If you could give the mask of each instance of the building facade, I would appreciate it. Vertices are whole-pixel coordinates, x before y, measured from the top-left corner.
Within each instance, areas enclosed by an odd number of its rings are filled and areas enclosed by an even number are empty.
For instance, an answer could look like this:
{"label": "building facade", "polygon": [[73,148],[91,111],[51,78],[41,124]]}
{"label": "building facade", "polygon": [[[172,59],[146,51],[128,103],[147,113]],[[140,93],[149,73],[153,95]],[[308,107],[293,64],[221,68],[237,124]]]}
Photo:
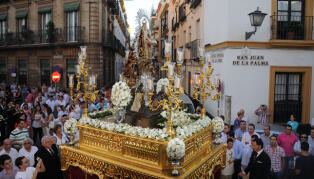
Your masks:
{"label": "building facade", "polygon": [[10,83],[15,82],[22,85],[37,86],[44,84],[51,84],[51,74],[55,71],[61,72],[61,81],[57,84],[61,87],[66,87],[68,83],[67,74],[76,73],[75,66],[77,63],[78,54],[82,45],[87,46],[87,62],[92,72],[98,75],[97,84],[100,86],[110,86],[115,80],[115,53],[120,51],[122,55],[125,47],[125,41],[120,42],[114,34],[114,22],[121,14],[119,10],[121,4],[117,0],[44,0],[40,1],[34,0],[0,1],[0,58],[1,68],[0,81],[4,80]]}
{"label": "building facade", "polygon": [[[270,111],[272,123],[286,123],[289,119],[292,113],[298,122],[307,123],[314,117],[314,102],[312,78],[313,78],[312,70],[314,63],[313,59],[314,55],[313,16],[313,0],[273,0],[269,1],[245,0],[239,4],[238,2],[230,0],[217,0],[213,1],[204,1],[204,22],[205,37],[204,42],[207,54],[211,55],[211,61],[214,68],[214,75],[218,75],[222,82],[222,93],[219,103],[211,101],[207,101],[206,107],[209,112],[215,114],[218,110],[224,115],[226,111],[225,98],[231,98],[231,118],[230,122],[232,123],[240,109],[245,109],[245,115],[253,122],[257,122],[257,116],[253,113],[260,105],[264,104],[268,106]],[[261,26],[257,28],[256,33],[246,40],[245,36],[245,32],[253,31],[248,14],[258,9],[262,12],[267,14]]]}

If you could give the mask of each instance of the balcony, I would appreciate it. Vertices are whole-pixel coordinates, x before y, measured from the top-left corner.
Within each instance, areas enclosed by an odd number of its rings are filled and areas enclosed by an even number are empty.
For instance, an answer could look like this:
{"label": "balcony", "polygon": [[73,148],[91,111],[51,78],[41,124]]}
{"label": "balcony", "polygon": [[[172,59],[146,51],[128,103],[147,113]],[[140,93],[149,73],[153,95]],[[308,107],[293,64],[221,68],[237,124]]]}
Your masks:
{"label": "balcony", "polygon": [[271,40],[314,40],[314,33],[313,29],[314,21],[313,16],[295,16],[279,15],[275,15],[271,17],[272,19],[272,24],[271,29],[272,31]]}
{"label": "balcony", "polygon": [[25,30],[21,32],[9,32],[0,36],[0,47],[10,48],[11,47],[17,48],[24,47],[45,46],[45,45],[78,44],[83,43],[84,41],[84,28],[79,26],[75,26],[71,27],[67,27],[63,29],[59,28],[59,29],[46,30],[48,31],[42,30],[35,31],[29,30]]}
{"label": "balcony", "polygon": [[114,51],[117,52],[123,56],[125,55],[125,50],[126,50],[124,45],[120,42],[120,40],[116,38],[116,37],[112,31],[103,30],[102,36],[103,44],[104,47],[110,48]]}
{"label": "balcony", "polygon": [[201,0],[191,0],[191,3],[190,8],[192,9],[197,7],[201,2]]}
{"label": "balcony", "polygon": [[183,4],[179,7],[179,21],[182,22],[186,19],[186,6],[187,5]]}

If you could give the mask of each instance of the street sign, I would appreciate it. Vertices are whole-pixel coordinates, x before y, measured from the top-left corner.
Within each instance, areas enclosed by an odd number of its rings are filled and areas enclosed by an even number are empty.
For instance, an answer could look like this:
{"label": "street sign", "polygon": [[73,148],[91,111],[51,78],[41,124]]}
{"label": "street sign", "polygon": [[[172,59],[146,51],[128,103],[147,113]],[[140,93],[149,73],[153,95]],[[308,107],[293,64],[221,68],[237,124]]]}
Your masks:
{"label": "street sign", "polygon": [[54,72],[52,75],[52,81],[55,82],[55,83],[60,81],[61,76],[59,72]]}

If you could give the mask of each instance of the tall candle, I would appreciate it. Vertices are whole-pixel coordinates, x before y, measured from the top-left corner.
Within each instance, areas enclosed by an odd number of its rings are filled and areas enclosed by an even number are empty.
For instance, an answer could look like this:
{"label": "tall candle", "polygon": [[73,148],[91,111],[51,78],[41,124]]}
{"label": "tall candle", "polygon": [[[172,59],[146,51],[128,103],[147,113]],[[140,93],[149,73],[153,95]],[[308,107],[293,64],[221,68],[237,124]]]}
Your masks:
{"label": "tall candle", "polygon": [[93,82],[94,80],[94,85],[97,85],[97,75],[95,73],[94,77]]}
{"label": "tall candle", "polygon": [[218,76],[215,76],[215,84],[218,85]]}
{"label": "tall candle", "polygon": [[175,80],[175,88],[180,88],[181,84],[181,80],[178,76]]}
{"label": "tall candle", "polygon": [[184,54],[184,49],[182,48],[178,48],[177,51],[177,61],[178,63],[182,63],[183,62]]}
{"label": "tall candle", "polygon": [[148,90],[151,91],[153,90],[153,83],[152,79],[148,79]]}
{"label": "tall candle", "polygon": [[86,46],[82,46],[80,47],[81,49],[81,54],[82,58],[86,58]]}
{"label": "tall candle", "polygon": [[172,41],[170,40],[166,40],[164,41],[165,43],[165,55],[170,55],[171,51],[172,43],[171,45]]}
{"label": "tall candle", "polygon": [[207,54],[206,57],[207,63],[210,64],[211,63],[211,59],[210,54]]}
{"label": "tall candle", "polygon": [[80,69],[80,65],[76,65],[76,71],[79,76],[81,73]]}
{"label": "tall candle", "polygon": [[204,48],[200,47],[199,48],[199,54],[200,58],[204,57]]}
{"label": "tall candle", "polygon": [[69,74],[69,86],[73,86],[73,74]]}
{"label": "tall candle", "polygon": [[174,71],[175,63],[169,63],[168,66],[168,77],[172,77],[174,73]]}
{"label": "tall candle", "polygon": [[89,87],[92,87],[93,85],[93,79],[92,78],[94,77],[90,76],[89,75],[89,80],[88,84],[89,82]]}

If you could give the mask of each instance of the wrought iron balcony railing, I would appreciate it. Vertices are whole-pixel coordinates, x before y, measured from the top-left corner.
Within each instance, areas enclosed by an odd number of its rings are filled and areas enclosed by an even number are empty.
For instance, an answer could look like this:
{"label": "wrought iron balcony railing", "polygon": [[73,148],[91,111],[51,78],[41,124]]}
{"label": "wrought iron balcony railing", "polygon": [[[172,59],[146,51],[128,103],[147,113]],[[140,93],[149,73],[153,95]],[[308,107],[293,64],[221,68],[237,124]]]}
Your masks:
{"label": "wrought iron balcony railing", "polygon": [[275,16],[271,16],[272,20],[272,24],[271,28],[272,32],[271,39],[273,40],[277,39],[278,40],[314,40],[314,33],[313,29],[314,25],[314,21],[313,16],[297,16],[277,15],[273,15]]}
{"label": "wrought iron balcony railing", "polygon": [[64,29],[58,28],[59,29],[56,28],[50,31],[46,30],[40,30],[36,31],[28,30],[24,30],[21,32],[9,32],[4,34],[0,34],[0,46],[22,45],[44,44],[55,43],[80,43],[84,42],[84,28],[79,26],[73,26],[69,27],[65,27]]}

